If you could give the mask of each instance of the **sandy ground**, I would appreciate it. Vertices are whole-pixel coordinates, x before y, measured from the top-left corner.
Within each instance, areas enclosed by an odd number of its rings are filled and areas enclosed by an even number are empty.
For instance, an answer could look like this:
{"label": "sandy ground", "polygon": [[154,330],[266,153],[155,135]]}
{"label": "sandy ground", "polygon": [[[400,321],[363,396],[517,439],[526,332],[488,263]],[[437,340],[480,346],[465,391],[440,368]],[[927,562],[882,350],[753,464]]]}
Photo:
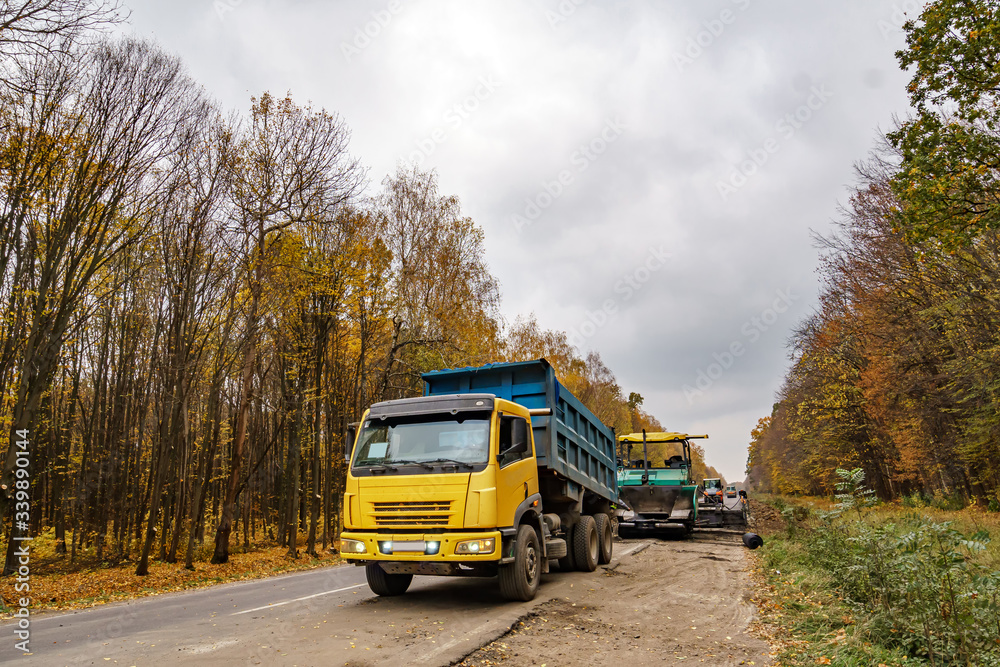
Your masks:
{"label": "sandy ground", "polygon": [[468,666],[502,665],[506,667],[537,666],[557,667],[608,664],[649,665],[699,663],[714,665],[769,665],[769,646],[746,631],[755,611],[746,598],[747,576],[746,550],[738,535],[719,533],[697,533],[689,540],[628,540],[616,542],[615,550],[624,550],[639,542],[650,542],[649,546],[619,562],[599,569],[600,576],[585,584],[576,583],[572,593],[544,603],[518,622],[506,635],[467,656],[459,665]]}

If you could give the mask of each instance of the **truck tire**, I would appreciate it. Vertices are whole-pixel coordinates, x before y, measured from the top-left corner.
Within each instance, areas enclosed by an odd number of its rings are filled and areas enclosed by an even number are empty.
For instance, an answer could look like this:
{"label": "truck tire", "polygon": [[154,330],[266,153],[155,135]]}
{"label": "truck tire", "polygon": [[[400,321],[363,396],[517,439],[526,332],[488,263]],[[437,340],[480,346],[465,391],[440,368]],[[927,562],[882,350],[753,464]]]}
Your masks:
{"label": "truck tire", "polygon": [[535,597],[540,581],[542,566],[542,553],[536,532],[530,525],[521,525],[518,529],[514,554],[515,559],[514,563],[501,566],[498,573],[501,594],[506,600],[517,601],[530,601]]}
{"label": "truck tire", "polygon": [[366,576],[369,587],[375,593],[380,596],[396,596],[404,594],[408,588],[413,578],[413,574],[392,574],[386,573],[378,563],[370,563],[366,565]]}
{"label": "truck tire", "polygon": [[567,546],[567,551],[566,556],[558,559],[560,571],[565,572],[575,571],[576,567],[574,557],[574,548],[573,537],[575,526],[568,526],[565,531],[565,539]]}
{"label": "truck tire", "polygon": [[611,562],[613,553],[613,538],[611,522],[606,514],[600,513],[594,516],[599,540],[599,545],[598,564],[607,564]]}
{"label": "truck tire", "polygon": [[597,568],[599,549],[599,543],[598,534],[594,517],[589,515],[583,515],[573,529],[573,554],[576,567],[579,571],[592,572]]}

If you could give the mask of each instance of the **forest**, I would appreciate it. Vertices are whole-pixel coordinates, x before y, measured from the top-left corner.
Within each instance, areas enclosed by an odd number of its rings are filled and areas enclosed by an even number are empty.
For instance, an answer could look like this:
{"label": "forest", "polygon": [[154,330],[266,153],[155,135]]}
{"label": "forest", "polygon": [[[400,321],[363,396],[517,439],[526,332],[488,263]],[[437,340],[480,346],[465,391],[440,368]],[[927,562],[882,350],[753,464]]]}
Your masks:
{"label": "forest", "polygon": [[[350,129],[337,114],[285,96],[260,93],[241,111],[224,110],[186,72],[183,64],[150,41],[112,35],[124,12],[118,1],[26,0],[5,4],[0,21],[0,391],[0,421],[8,438],[0,483],[0,510],[8,574],[12,572],[19,475],[17,442],[28,442],[31,504],[26,529],[32,535],[50,535],[65,558],[135,564],[136,575],[148,573],[151,558],[193,568],[203,544],[212,545],[211,563],[226,563],[232,551],[263,541],[286,547],[290,558],[333,547],[339,533],[345,427],[375,401],[420,394],[420,373],[433,369],[547,357],[563,383],[618,433],[662,428],[634,392],[625,392],[597,353],[583,354],[568,343],[566,333],[542,329],[533,314],[506,321],[500,310],[500,286],[484,261],[484,230],[463,212],[458,198],[440,192],[436,174],[403,164],[375,185],[362,160],[350,153]],[[697,450],[696,474],[714,473]]]}
{"label": "forest", "polygon": [[833,495],[836,485],[835,469],[859,468],[880,498],[939,503],[956,509],[971,503],[1000,510],[1000,185],[997,158],[1000,153],[1000,7],[993,1],[938,0],[905,24],[906,48],[896,53],[901,67],[913,75],[907,90],[913,113],[880,138],[868,158],[857,166],[857,184],[832,234],[816,237],[823,254],[820,271],[823,285],[817,310],[796,329],[790,341],[791,365],[771,414],[761,419],[751,437],[748,473],[755,488],[782,494]]}

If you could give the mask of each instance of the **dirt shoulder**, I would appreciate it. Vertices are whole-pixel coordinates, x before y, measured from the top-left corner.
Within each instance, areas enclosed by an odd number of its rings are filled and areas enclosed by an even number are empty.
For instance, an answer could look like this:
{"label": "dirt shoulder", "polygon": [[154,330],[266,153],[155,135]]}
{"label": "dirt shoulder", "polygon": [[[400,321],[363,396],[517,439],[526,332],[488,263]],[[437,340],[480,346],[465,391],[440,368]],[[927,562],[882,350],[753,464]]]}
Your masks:
{"label": "dirt shoulder", "polygon": [[615,550],[621,553],[646,541],[649,546],[609,566],[602,566],[584,590],[546,602],[516,624],[507,634],[467,656],[460,664],[464,667],[495,665],[513,667],[545,665],[574,667],[622,659],[631,665],[695,662],[717,665],[769,665],[769,646],[747,631],[755,612],[748,595],[749,559],[738,534],[700,533],[689,539],[673,541],[647,540],[616,541]]}

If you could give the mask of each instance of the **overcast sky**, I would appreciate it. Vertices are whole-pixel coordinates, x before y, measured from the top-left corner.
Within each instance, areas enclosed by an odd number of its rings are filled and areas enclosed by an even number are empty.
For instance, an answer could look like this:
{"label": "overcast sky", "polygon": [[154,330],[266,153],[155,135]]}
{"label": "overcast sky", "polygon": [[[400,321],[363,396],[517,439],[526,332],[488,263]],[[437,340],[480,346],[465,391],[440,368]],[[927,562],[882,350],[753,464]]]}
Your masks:
{"label": "overcast sky", "polygon": [[464,211],[485,229],[488,264],[501,282],[505,317],[534,313],[543,327],[565,330],[582,350],[598,350],[626,391],[639,391],[648,409],[670,430],[709,434],[706,459],[731,480],[743,479],[750,430],[770,409],[788,364],[786,344],[791,329],[816,306],[818,254],[810,234],[829,230],[854,181],[852,164],[866,155],[878,133],[907,112],[906,81],[893,55],[904,42],[899,27],[916,0],[765,1],[427,0],[328,2],[293,0],[129,0],[132,30],[182,57],[193,76],[225,107],[247,111],[250,97],[267,90],[340,113],[353,131],[352,151],[369,166],[372,192],[401,159],[438,170],[442,192],[459,196]]}

